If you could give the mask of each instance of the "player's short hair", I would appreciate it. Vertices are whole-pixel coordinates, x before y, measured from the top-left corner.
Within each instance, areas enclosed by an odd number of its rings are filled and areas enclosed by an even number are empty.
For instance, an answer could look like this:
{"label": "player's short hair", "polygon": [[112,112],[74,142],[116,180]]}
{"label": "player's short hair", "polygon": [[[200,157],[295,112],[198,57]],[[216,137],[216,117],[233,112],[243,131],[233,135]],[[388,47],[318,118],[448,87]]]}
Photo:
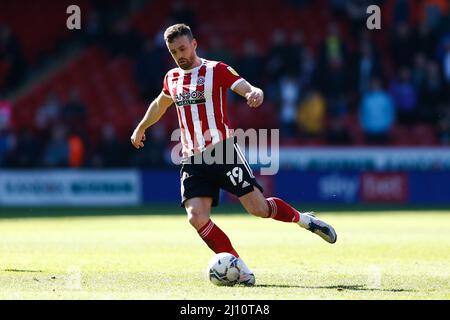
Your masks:
{"label": "player's short hair", "polygon": [[191,40],[193,39],[193,35],[191,29],[188,25],[181,23],[180,24],[176,24],[169,27],[168,27],[164,33],[164,40],[169,43],[171,43],[177,38],[181,36],[186,36]]}

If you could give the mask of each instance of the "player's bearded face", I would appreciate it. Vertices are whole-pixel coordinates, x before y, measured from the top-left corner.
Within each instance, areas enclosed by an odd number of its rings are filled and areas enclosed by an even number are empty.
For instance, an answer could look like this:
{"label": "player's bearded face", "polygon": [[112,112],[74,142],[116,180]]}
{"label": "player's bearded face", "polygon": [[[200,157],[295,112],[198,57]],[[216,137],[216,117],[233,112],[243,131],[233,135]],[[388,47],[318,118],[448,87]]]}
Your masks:
{"label": "player's bearded face", "polygon": [[171,43],[167,43],[168,48],[171,54],[177,65],[181,68],[185,70],[191,69],[192,65],[195,63],[196,57],[196,48],[197,44],[195,39],[190,40],[187,36],[182,36],[177,38]]}

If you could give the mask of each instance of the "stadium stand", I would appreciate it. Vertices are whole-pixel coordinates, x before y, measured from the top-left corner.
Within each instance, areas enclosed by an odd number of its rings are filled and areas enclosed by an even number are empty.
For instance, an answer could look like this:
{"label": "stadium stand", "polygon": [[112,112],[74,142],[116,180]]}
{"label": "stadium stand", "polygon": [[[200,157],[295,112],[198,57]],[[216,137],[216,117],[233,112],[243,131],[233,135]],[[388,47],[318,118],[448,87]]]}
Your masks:
{"label": "stadium stand", "polygon": [[[36,121],[37,114],[53,93],[61,105],[66,105],[73,90],[79,93],[80,103],[86,106],[86,123],[80,125],[81,134],[89,148],[84,167],[92,166],[90,155],[95,154],[104,124],[112,124],[121,142],[127,142],[136,122],[143,116],[153,92],[144,95],[140,84],[147,76],[156,88],[161,85],[164,72],[173,66],[162,39],[162,33],[169,24],[188,21],[200,43],[200,54],[208,59],[218,36],[223,49],[230,53],[228,64],[235,66],[245,54],[249,38],[255,46],[254,58],[260,60],[260,78],[254,83],[266,91],[266,103],[257,111],[246,107],[245,102],[238,97],[229,95],[229,117],[234,128],[281,128],[283,145],[371,145],[361,127],[359,112],[363,95],[371,90],[370,81],[375,77],[380,79],[385,93],[391,96],[394,82],[400,99],[408,99],[404,89],[408,84],[419,103],[413,122],[404,124],[397,119],[381,144],[395,146],[432,146],[447,143],[439,129],[443,127],[441,114],[450,107],[449,91],[450,81],[445,72],[445,59],[450,56],[449,7],[442,1],[377,1],[383,8],[383,29],[370,32],[361,27],[361,17],[353,9],[365,1],[336,2],[332,5],[327,1],[265,1],[264,6],[258,5],[259,1],[166,1],[160,0],[131,2],[116,9],[102,1],[83,0],[78,3],[91,26],[75,34],[65,27],[67,1],[50,1],[30,2],[24,11],[23,3],[5,0],[0,13],[0,81],[0,100],[13,100],[13,115],[9,131],[19,137],[24,128],[30,128],[43,147],[51,127],[41,128]],[[325,117],[317,118],[319,131],[312,135],[295,125],[292,131],[285,129],[282,114],[291,114],[288,123],[294,123],[302,104],[314,91],[325,101]],[[24,78],[43,68],[39,61],[58,58],[58,47],[75,43],[81,49],[57,68],[22,91]],[[138,58],[143,52],[146,41],[150,43],[148,55],[157,58],[159,69],[152,74],[137,74],[142,62]],[[292,77],[296,92],[293,106],[285,106],[281,86],[287,77]],[[159,124],[167,137],[178,124],[175,111],[169,110]],[[12,146],[4,166],[17,166],[17,150]],[[410,84],[399,81],[400,71],[406,68],[411,75]],[[130,166],[137,162],[130,155],[123,165]],[[427,118],[420,117],[422,110],[427,110]],[[433,64],[438,66],[438,71],[433,71]],[[285,108],[295,108],[287,113]]]}

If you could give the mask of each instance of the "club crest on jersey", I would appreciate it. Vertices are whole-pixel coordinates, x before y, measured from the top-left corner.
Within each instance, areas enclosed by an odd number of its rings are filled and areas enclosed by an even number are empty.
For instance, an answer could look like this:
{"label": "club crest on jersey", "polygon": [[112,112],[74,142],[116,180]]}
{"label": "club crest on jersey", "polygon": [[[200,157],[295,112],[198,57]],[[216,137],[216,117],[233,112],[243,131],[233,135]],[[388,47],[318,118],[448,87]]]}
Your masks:
{"label": "club crest on jersey", "polygon": [[182,106],[196,104],[205,103],[206,101],[203,91],[194,91],[190,92],[183,92],[176,95],[176,105],[178,106]]}
{"label": "club crest on jersey", "polygon": [[203,85],[205,82],[205,77],[202,76],[198,78],[197,81],[197,85]]}
{"label": "club crest on jersey", "polygon": [[234,75],[239,77],[239,74],[230,66],[228,66],[227,69]]}

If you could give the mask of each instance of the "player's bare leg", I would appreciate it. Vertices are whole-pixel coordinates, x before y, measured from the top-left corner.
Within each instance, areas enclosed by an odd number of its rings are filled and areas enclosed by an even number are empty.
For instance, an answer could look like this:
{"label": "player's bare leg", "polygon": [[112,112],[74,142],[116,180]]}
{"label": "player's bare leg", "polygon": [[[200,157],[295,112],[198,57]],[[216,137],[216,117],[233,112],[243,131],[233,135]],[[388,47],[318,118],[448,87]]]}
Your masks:
{"label": "player's bare leg", "polygon": [[311,212],[301,213],[279,198],[272,197],[266,199],[260,190],[254,187],[254,191],[247,194],[239,198],[246,211],[253,215],[264,218],[271,218],[279,221],[288,222],[294,222],[306,229],[318,235],[326,241],[330,243],[335,243],[337,239],[337,234],[332,226],[314,216]]}
{"label": "player's bare leg", "polygon": [[186,200],[184,204],[186,210],[189,223],[198,231],[203,226],[209,221],[212,201],[212,199],[208,197],[197,197],[199,198],[194,198]]}

